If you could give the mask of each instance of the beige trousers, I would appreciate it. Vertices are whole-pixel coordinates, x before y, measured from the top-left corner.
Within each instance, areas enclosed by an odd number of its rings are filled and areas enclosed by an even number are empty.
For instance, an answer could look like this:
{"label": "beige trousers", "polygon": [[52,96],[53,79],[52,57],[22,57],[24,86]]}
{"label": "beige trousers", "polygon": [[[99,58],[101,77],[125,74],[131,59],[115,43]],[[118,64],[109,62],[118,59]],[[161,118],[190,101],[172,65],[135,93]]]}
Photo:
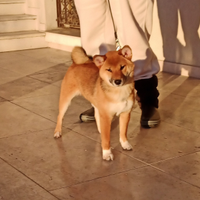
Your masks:
{"label": "beige trousers", "polygon": [[[135,72],[134,79],[137,80],[150,78],[159,71],[159,65],[156,57],[151,49],[149,45],[148,38],[151,33],[152,25],[152,20],[153,0],[110,0],[110,3],[116,29],[119,40],[121,46],[128,45],[131,47],[133,56],[132,60],[135,64]],[[81,42],[83,47],[89,55],[104,54],[110,50],[115,50],[115,44],[114,29],[108,4],[107,0],[75,0],[76,8],[79,16],[81,29]]]}

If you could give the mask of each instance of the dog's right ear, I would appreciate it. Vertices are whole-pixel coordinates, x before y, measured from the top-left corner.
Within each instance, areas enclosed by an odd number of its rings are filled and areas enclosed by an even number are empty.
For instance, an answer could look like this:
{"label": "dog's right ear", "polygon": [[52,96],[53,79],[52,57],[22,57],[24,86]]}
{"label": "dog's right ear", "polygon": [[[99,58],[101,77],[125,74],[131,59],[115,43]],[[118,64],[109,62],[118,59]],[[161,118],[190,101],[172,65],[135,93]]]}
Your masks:
{"label": "dog's right ear", "polygon": [[127,45],[126,44],[123,48],[118,51],[119,54],[130,60],[131,60],[132,56],[132,52],[131,48]]}
{"label": "dog's right ear", "polygon": [[94,62],[96,66],[100,68],[104,63],[106,59],[106,56],[105,55],[101,56],[103,55],[97,55],[93,57],[93,62]]}

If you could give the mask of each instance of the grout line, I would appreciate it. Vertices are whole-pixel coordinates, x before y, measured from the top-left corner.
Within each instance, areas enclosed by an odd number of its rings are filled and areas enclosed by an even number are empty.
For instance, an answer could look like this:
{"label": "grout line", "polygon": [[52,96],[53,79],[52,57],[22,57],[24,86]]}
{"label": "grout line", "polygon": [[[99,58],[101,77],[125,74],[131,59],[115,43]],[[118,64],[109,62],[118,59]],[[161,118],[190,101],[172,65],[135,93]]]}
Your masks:
{"label": "grout line", "polygon": [[55,125],[56,123],[56,122],[48,118],[46,118],[46,117],[39,114],[35,112],[33,112],[33,111],[21,106],[17,104],[12,101],[8,101],[11,103],[12,103],[12,104],[24,109],[25,110],[26,110],[32,113],[45,119],[49,121],[54,123]]}
{"label": "grout line", "polygon": [[[200,134],[200,132],[187,128],[183,126],[181,126],[175,123],[171,122],[171,123],[165,120],[168,120],[166,119],[162,119],[162,116],[161,118],[161,122],[159,123],[163,122],[167,124],[169,124],[180,128],[186,130],[191,131],[195,133]],[[161,110],[160,108],[159,110]]]}
{"label": "grout line", "polygon": [[[62,81],[63,79],[55,81],[56,82],[51,83],[47,81],[41,80],[31,76],[34,74],[30,74],[30,75],[25,76],[34,80],[40,81],[40,82],[48,84],[49,85],[45,85],[47,86],[59,81]],[[58,73],[60,72],[55,72]],[[43,73],[46,74],[48,73]]]}
{"label": "grout line", "polygon": [[[56,68],[55,67],[62,65],[69,64],[69,66],[65,66],[69,68],[71,66],[72,62],[71,60],[69,61],[68,61],[56,64],[57,63],[51,63],[54,64],[54,65],[47,68],[43,69],[39,71],[37,71],[31,74],[29,74],[26,76],[38,75],[50,73],[50,72],[45,70]],[[66,72],[66,70],[58,70],[60,71],[55,71],[51,73],[53,73]]]}
{"label": "grout line", "polygon": [[153,169],[162,173],[173,178],[174,179],[175,179],[194,187],[200,189],[200,187],[191,183],[188,182],[180,178],[174,176],[161,169],[156,167],[149,164],[149,165],[146,166],[142,166],[134,169],[130,169],[122,171],[112,174],[106,175],[107,176],[97,177],[93,179],[79,182],[65,187],[56,188],[52,190],[49,190],[52,192],[60,189],[69,188],[83,184],[91,182],[102,179],[115,176],[125,173],[127,173],[133,171],[138,170],[149,167],[153,168]]}
{"label": "grout line", "polygon": [[36,184],[38,186],[44,190],[52,196],[59,200],[62,200],[60,199],[53,194],[42,186],[32,179],[25,174],[21,171],[12,165],[2,158],[0,157],[1,160],[3,161],[18,172],[22,175],[24,176],[32,182]]}
{"label": "grout line", "polygon": [[25,135],[32,134],[36,132],[44,131],[48,130],[52,130],[54,128],[49,128],[45,129],[33,131],[26,132],[13,135],[2,137],[1,136],[0,141],[2,139],[6,139],[12,137]]}
{"label": "grout line", "polygon": [[[68,188],[79,185],[90,182],[97,180],[102,179],[109,177],[115,176],[118,175],[129,172],[130,171],[132,171],[140,169],[147,167],[148,166],[141,166],[141,167],[130,169],[125,170],[111,174],[99,177],[94,178],[89,180],[79,182],[65,187],[57,188],[50,191],[53,191],[61,189]],[[107,162],[106,160],[105,162]]]}
{"label": "grout line", "polygon": [[96,142],[100,144],[102,143],[88,136],[83,134],[76,131],[71,128],[69,128],[65,126],[64,127],[69,129],[74,132],[84,137]]}
{"label": "grout line", "polygon": [[154,166],[150,166],[153,168],[171,177],[185,183],[189,185],[197,188],[200,189],[200,186],[198,186],[194,184],[182,179],[178,177],[174,176],[168,172],[159,168],[158,168]]}
{"label": "grout line", "polygon": [[155,162],[151,163],[152,166],[156,164],[162,163],[168,161],[181,158],[195,153],[199,153],[200,151],[200,150],[195,150],[197,151],[192,151],[179,156],[176,156],[162,160]]}

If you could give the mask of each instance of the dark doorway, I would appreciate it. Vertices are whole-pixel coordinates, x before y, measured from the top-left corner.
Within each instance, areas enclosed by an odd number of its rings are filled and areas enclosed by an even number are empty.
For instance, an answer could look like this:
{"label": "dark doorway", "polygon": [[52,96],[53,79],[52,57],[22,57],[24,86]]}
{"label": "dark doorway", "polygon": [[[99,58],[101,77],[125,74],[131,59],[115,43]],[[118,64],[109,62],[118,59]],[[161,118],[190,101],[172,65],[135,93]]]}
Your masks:
{"label": "dark doorway", "polygon": [[57,17],[58,27],[69,28],[80,28],[79,20],[77,12],[75,7],[74,0],[57,0]]}

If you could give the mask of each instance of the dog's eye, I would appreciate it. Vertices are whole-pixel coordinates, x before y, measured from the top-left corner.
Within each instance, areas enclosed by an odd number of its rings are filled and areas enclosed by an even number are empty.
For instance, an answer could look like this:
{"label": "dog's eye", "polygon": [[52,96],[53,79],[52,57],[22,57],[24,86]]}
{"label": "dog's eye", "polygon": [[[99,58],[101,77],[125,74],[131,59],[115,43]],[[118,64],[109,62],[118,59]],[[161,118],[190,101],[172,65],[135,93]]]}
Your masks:
{"label": "dog's eye", "polygon": [[120,70],[123,70],[125,66],[126,65],[122,65],[120,68]]}
{"label": "dog's eye", "polygon": [[110,69],[106,69],[107,71],[112,72],[112,70]]}

